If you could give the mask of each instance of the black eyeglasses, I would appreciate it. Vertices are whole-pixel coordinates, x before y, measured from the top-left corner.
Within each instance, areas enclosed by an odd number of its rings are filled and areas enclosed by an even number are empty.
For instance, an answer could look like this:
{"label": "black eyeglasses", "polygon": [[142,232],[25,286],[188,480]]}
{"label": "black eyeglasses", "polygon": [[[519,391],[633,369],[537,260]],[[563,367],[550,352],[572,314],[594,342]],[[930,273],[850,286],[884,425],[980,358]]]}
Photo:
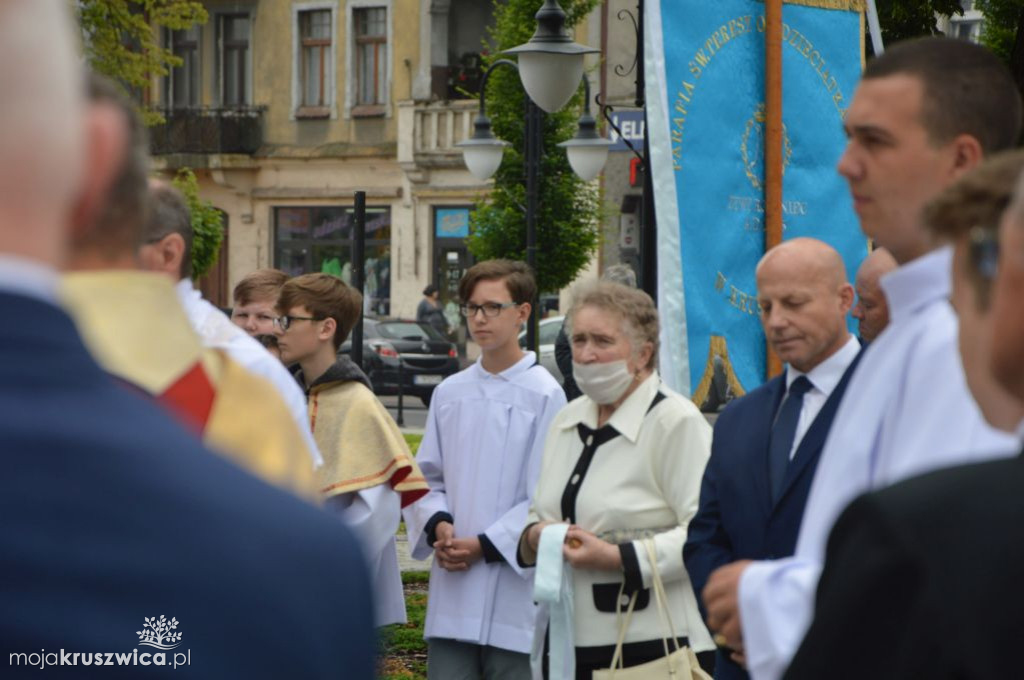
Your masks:
{"label": "black eyeglasses", "polygon": [[324,317],[310,317],[287,315],[283,315],[274,319],[274,323],[285,332],[289,329],[293,322],[297,320],[304,320],[317,321],[324,320]]}
{"label": "black eyeglasses", "polygon": [[468,318],[474,318],[478,312],[482,311],[485,317],[490,318],[496,317],[504,310],[509,308],[518,307],[521,303],[503,303],[487,302],[480,305],[470,303],[460,305],[460,311],[462,315]]}

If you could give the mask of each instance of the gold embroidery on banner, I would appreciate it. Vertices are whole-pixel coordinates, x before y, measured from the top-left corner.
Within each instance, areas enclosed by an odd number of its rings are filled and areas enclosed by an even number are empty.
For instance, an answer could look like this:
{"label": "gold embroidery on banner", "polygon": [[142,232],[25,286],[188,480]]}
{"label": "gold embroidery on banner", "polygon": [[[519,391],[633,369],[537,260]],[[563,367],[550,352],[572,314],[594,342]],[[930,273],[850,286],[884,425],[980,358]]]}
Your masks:
{"label": "gold embroidery on banner", "polygon": [[708,400],[715,372],[715,358],[719,359],[720,370],[724,372],[726,378],[728,391],[733,399],[745,395],[745,390],[735,374],[729,358],[726,338],[714,334],[710,339],[709,351],[704,373],[693,395],[692,400],[699,408]]}
{"label": "gold embroidery on banner", "polygon": [[814,8],[848,11],[864,12],[866,5],[864,0],[783,0],[784,4],[805,6]]}

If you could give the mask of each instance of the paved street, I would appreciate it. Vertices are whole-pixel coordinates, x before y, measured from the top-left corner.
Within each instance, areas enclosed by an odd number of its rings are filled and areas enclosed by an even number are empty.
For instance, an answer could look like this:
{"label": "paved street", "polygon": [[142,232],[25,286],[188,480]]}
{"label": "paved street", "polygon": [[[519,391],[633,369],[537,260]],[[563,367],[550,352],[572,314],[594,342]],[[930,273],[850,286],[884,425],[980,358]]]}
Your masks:
{"label": "paved street", "polygon": [[422,433],[425,425],[428,410],[418,397],[403,397],[402,422],[398,417],[398,398],[394,396],[379,396],[380,401],[387,407],[389,412],[399,425],[404,433]]}

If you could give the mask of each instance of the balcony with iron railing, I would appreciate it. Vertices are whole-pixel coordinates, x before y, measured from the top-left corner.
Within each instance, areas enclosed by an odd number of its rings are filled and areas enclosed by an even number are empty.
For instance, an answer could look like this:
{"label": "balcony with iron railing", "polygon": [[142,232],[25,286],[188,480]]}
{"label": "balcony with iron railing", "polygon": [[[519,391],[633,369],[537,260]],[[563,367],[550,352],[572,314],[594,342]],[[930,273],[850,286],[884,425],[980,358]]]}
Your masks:
{"label": "balcony with iron railing", "polygon": [[255,154],[263,144],[263,117],[266,107],[260,106],[240,107],[204,107],[156,109],[164,118],[164,122],[150,128],[150,148],[153,155],[184,154]]}

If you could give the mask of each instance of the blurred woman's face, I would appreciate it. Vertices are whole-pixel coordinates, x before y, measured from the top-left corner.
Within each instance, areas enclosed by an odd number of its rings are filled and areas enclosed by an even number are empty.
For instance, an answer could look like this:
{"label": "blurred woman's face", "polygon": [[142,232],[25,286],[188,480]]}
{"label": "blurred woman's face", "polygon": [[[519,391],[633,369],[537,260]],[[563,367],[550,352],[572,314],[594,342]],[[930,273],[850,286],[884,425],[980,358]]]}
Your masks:
{"label": "blurred woman's face", "polygon": [[633,349],[624,329],[625,322],[619,316],[593,306],[584,306],[577,310],[573,317],[571,342],[573,361],[580,364],[603,363],[614,361],[625,360],[630,373],[635,374],[643,364],[634,357]]}

